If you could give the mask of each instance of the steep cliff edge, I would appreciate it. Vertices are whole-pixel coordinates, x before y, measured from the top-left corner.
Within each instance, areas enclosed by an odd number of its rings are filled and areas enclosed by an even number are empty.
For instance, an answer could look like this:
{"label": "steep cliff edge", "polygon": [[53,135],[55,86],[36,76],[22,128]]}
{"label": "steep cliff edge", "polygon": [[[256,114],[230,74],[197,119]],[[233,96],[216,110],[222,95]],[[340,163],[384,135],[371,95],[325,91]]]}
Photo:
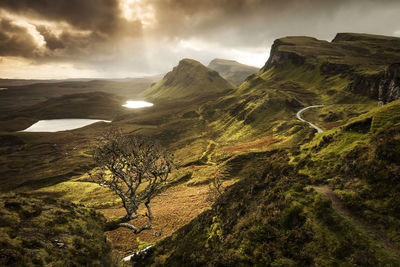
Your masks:
{"label": "steep cliff edge", "polygon": [[305,67],[305,69],[316,70],[323,76],[327,78],[338,75],[345,79],[349,80],[346,91],[366,96],[373,99],[389,102],[400,98],[400,38],[376,35],[348,33],[338,33],[332,42],[324,41],[309,37],[288,37],[277,39],[274,43],[271,49],[270,57],[261,71],[266,73],[269,69],[280,67],[284,69],[286,64],[291,64],[297,67]]}

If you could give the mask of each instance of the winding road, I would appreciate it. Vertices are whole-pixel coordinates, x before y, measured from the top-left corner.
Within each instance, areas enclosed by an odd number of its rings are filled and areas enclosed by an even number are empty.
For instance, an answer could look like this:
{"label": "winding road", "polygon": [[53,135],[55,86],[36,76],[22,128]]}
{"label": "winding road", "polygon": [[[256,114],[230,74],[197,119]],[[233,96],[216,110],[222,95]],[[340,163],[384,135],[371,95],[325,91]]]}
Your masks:
{"label": "winding road", "polygon": [[296,115],[299,120],[307,123],[312,127],[317,130],[318,134],[319,133],[323,132],[323,130],[314,124],[301,118],[301,113],[308,109],[313,108],[317,108],[325,106],[323,105],[311,105],[313,106],[309,106],[302,109],[298,111]]}

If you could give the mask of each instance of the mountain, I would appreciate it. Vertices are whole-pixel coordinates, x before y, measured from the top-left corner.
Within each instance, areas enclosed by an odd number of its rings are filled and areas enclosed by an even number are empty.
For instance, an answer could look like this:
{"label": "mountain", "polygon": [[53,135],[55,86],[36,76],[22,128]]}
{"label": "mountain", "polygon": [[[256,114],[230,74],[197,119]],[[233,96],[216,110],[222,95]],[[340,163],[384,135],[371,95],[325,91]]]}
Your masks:
{"label": "mountain", "polygon": [[271,51],[271,55],[261,72],[266,72],[274,67],[277,68],[290,62],[294,66],[299,67],[303,66],[305,69],[319,71],[321,76],[330,77],[337,77],[344,81],[349,81],[344,88],[346,91],[368,96],[373,99],[389,102],[400,98],[400,38],[394,37],[366,34],[344,33],[338,33],[332,42],[324,41],[309,37],[288,37],[279,39],[274,42]]}
{"label": "mountain", "polygon": [[[231,94],[221,98],[206,107],[207,113],[216,114],[213,124],[220,129],[224,129],[222,138],[225,142],[241,136],[254,137],[262,135],[274,135],[292,131],[296,132],[297,122],[294,118],[294,113],[302,107],[321,104],[330,105],[340,105],[340,111],[334,111],[342,120],[336,122],[324,120],[322,124],[333,125],[344,124],[347,120],[376,106],[380,99],[384,104],[400,98],[400,73],[399,69],[400,55],[400,38],[374,35],[346,33],[339,33],[332,42],[325,41],[310,37],[302,36],[285,37],[276,40],[272,46],[270,56],[264,67],[256,74],[250,76]],[[345,105],[355,105],[353,110],[347,109]],[[272,122],[276,127],[268,127]]]}
{"label": "mountain", "polygon": [[224,78],[228,81],[236,85],[240,85],[247,77],[258,72],[259,68],[243,64],[233,60],[219,59],[214,59],[209,63],[208,68],[212,69],[216,71]]}
{"label": "mountain", "polygon": [[144,92],[144,95],[150,98],[157,99],[171,99],[191,97],[196,97],[209,94],[215,94],[231,90],[235,87],[220,76],[217,72],[206,67],[199,62],[191,59],[184,59],[179,62],[178,66],[174,67],[172,71],[166,74],[162,80],[153,85]]}

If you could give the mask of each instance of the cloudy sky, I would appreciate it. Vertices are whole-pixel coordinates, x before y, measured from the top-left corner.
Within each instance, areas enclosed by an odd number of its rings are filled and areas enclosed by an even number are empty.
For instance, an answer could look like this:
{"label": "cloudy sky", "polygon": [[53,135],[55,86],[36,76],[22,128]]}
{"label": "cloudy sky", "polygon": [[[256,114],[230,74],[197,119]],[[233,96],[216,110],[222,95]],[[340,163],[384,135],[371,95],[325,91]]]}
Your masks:
{"label": "cloudy sky", "polygon": [[116,78],[131,77],[162,73],[170,70],[181,58],[188,57],[198,60],[205,64],[216,57],[236,60],[249,65],[262,66],[268,58],[270,46],[276,38],[291,35],[307,35],[331,41],[337,32],[361,32],[400,36],[400,0],[188,0],[0,0],[0,78],[48,78],[95,77]]}

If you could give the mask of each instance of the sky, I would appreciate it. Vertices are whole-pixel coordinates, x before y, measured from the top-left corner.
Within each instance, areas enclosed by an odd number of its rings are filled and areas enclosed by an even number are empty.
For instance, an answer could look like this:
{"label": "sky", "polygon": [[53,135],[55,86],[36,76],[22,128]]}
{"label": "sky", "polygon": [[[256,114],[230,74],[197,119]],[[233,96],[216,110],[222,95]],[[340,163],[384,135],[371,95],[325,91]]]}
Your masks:
{"label": "sky", "polygon": [[286,36],[304,35],[331,41],[338,32],[356,32],[400,36],[400,0],[395,0],[0,0],[0,78],[48,79],[53,78],[117,78],[136,77],[166,73],[183,58],[193,58],[207,65],[214,58],[232,59],[242,63],[259,67],[263,66],[268,59],[270,47],[275,39]]}

